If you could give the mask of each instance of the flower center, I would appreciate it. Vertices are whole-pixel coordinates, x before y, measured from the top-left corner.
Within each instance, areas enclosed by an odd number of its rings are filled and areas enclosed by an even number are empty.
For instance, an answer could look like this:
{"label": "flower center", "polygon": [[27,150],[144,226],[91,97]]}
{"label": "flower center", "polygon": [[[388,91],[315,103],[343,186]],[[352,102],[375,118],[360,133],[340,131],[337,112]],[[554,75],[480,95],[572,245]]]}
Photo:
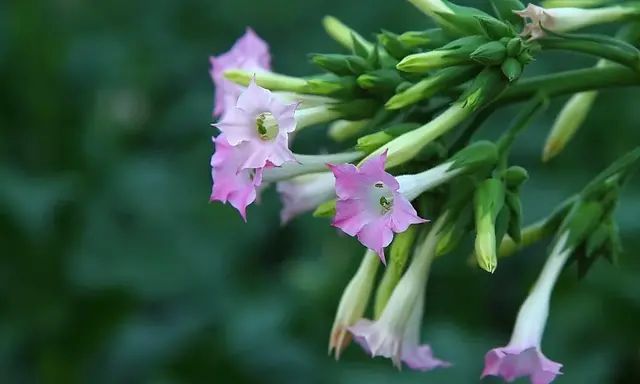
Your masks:
{"label": "flower center", "polygon": [[379,205],[381,214],[384,214],[388,212],[392,209],[394,200],[393,193],[383,182],[379,181],[374,184],[372,190],[372,199],[375,203]]}
{"label": "flower center", "polygon": [[278,123],[272,113],[268,112],[264,112],[259,114],[256,118],[256,130],[259,136],[263,140],[271,140],[275,138],[279,132],[279,128]]}

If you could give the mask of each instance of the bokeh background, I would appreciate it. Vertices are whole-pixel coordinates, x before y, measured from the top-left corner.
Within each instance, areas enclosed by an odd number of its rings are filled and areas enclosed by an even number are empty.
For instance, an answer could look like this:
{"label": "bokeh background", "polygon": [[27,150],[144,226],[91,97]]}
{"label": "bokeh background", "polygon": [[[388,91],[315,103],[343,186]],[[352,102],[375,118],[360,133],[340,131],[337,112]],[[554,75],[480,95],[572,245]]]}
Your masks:
{"label": "bokeh background", "polygon": [[[249,25],[270,42],[275,70],[296,75],[311,74],[306,53],[336,51],[340,48],[324,34],[319,19],[331,13],[368,36],[382,28],[397,32],[425,27],[429,21],[405,1],[373,0],[219,0],[91,1],[72,0],[0,1],[0,383],[276,383],[477,383],[486,349],[507,343],[517,310],[545,257],[545,243],[501,262],[494,276],[466,266],[466,252],[452,254],[435,264],[429,284],[423,338],[431,343],[439,356],[456,364],[453,368],[429,373],[396,372],[385,359],[371,360],[353,344],[339,363],[327,356],[327,337],[340,294],[364,253],[355,239],[338,236],[326,221],[303,216],[282,229],[278,223],[279,201],[274,191],[267,191],[260,206],[250,208],[247,225],[229,205],[209,204],[212,88],[208,74],[208,55],[225,52]],[[640,383],[640,257],[640,175],[627,186],[618,215],[626,252],[617,267],[599,260],[587,278],[579,282],[574,265],[565,271],[556,289],[544,343],[545,354],[566,365],[558,383]],[[614,89],[603,92],[578,138],[550,165],[539,162],[544,137],[564,99],[555,99],[547,113],[517,141],[512,162],[527,167],[532,177],[523,190],[526,223],[541,218],[615,158],[640,142],[639,89]],[[545,53],[525,75],[593,65],[593,58]],[[325,148],[325,130],[319,127],[298,136],[297,151],[315,153]],[[479,135],[494,139],[516,109],[504,109]],[[485,1],[466,2],[485,7]]]}

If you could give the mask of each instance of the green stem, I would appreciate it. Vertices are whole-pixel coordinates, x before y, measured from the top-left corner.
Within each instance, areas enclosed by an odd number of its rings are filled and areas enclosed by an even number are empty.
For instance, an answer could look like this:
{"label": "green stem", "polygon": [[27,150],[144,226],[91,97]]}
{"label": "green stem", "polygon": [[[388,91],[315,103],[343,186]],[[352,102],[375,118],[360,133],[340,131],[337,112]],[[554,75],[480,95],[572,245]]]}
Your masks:
{"label": "green stem", "polygon": [[636,86],[640,85],[640,74],[634,72],[622,67],[612,65],[602,68],[591,68],[567,71],[552,74],[533,77],[521,80],[515,85],[506,90],[495,102],[499,105],[526,100],[538,93],[551,97],[603,88],[622,86]]}
{"label": "green stem", "polygon": [[640,57],[636,53],[627,51],[615,46],[604,44],[597,44],[592,41],[573,39],[569,39],[550,37],[539,41],[543,49],[556,50],[567,50],[591,55],[606,59],[626,66],[636,71],[640,71]]}

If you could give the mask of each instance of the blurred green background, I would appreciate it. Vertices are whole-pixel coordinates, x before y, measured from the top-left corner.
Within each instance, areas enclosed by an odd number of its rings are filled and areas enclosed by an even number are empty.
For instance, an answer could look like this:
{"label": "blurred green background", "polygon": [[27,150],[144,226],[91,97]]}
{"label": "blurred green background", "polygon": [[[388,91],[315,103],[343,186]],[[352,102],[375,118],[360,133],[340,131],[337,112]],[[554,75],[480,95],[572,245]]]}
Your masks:
{"label": "blurred green background", "polygon": [[[326,355],[328,335],[340,294],[364,253],[356,240],[338,235],[325,221],[303,216],[282,229],[278,224],[279,201],[273,190],[264,194],[261,206],[249,208],[249,223],[245,225],[232,207],[209,203],[210,177],[212,87],[208,73],[208,56],[226,51],[249,25],[270,42],[276,71],[299,75],[312,73],[305,54],[339,49],[322,31],[320,17],[332,13],[369,37],[382,27],[396,32],[424,27],[429,22],[407,2],[383,0],[220,0],[92,1],[66,0],[0,2],[0,380],[4,383],[403,383],[477,383],[486,349],[507,343],[517,310],[545,257],[545,244],[501,262],[494,276],[466,266],[466,253],[452,254],[435,264],[429,284],[423,338],[432,344],[437,355],[454,363],[454,368],[427,373],[397,372],[383,359],[371,360],[353,344],[339,363]],[[640,383],[640,262],[636,251],[640,245],[640,176],[627,187],[618,216],[627,252],[616,267],[599,260],[586,279],[578,282],[574,265],[564,273],[556,290],[543,346],[545,355],[566,365],[558,383]],[[553,206],[578,189],[617,156],[640,142],[638,89],[616,89],[603,92],[578,138],[553,163],[544,166],[539,159],[546,132],[564,99],[560,99],[517,141],[513,162],[527,167],[532,177],[523,190],[526,223],[543,217]],[[555,54],[541,56],[525,75],[593,65],[592,58]],[[320,151],[325,130],[316,127],[299,136],[298,151]],[[505,109],[480,134],[493,139],[516,109]],[[466,2],[484,7],[486,1]]]}

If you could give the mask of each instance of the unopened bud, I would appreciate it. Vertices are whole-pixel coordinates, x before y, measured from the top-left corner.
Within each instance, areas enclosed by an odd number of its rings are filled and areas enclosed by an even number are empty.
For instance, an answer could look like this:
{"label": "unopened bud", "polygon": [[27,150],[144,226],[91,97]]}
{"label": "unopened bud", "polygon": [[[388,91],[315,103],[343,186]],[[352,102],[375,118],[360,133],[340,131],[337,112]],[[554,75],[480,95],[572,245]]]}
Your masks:
{"label": "unopened bud", "polygon": [[505,59],[507,54],[507,50],[504,44],[497,41],[493,41],[482,45],[470,54],[471,59],[481,64],[486,65],[497,65],[502,63]]}
{"label": "unopened bud", "polygon": [[370,120],[368,119],[364,119],[362,120],[351,121],[349,120],[339,120],[334,122],[329,126],[328,131],[328,136],[334,140],[340,142],[347,140],[359,134],[366,126]]}
{"label": "unopened bud", "polygon": [[518,60],[511,57],[507,57],[504,61],[501,66],[501,70],[505,77],[511,82],[512,82],[518,79],[522,73],[523,68],[523,64],[521,64]]}

